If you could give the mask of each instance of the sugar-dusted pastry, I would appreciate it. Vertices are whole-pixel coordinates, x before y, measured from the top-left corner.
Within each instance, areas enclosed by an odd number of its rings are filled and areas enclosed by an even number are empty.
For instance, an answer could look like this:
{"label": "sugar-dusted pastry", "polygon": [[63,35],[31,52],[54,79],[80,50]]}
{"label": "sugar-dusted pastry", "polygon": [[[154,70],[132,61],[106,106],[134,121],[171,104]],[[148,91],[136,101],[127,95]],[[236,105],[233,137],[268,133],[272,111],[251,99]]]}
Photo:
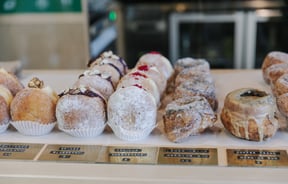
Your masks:
{"label": "sugar-dusted pastry", "polygon": [[193,135],[197,135],[201,133],[206,129],[213,126],[217,119],[217,117],[205,97],[197,96],[193,96],[191,97],[186,97],[177,99],[168,104],[165,109],[165,114],[163,115],[164,127],[165,132],[168,139],[173,142],[181,142],[188,138],[188,137]]}
{"label": "sugar-dusted pastry", "polygon": [[266,83],[269,84],[274,84],[277,79],[281,76],[286,73],[288,73],[288,62],[286,63],[282,63],[274,64],[270,66],[267,68],[266,69],[263,75],[263,77]]}
{"label": "sugar-dusted pastry", "polygon": [[115,135],[119,138],[124,140],[133,141],[140,140],[146,138],[156,126],[157,108],[157,104],[153,95],[148,92],[141,87],[142,86],[131,86],[117,89],[110,97],[108,101],[107,113],[108,115],[108,124],[112,129]]}
{"label": "sugar-dusted pastry", "polygon": [[10,104],[13,98],[13,96],[9,89],[4,86],[5,85],[0,85],[0,133],[4,132],[8,127],[10,118]]}
{"label": "sugar-dusted pastry", "polygon": [[4,85],[5,86],[10,90],[14,97],[16,94],[16,93],[23,89],[24,87],[22,83],[20,81],[14,74],[7,72],[4,68],[0,68],[0,84]]}
{"label": "sugar-dusted pastry", "polygon": [[196,59],[189,57],[184,57],[186,58],[181,58],[177,60],[174,66],[175,71],[175,75],[176,74],[180,73],[183,69],[188,68],[190,68],[194,70],[195,71],[199,71],[209,73],[210,71],[210,66],[209,62],[204,59]]}
{"label": "sugar-dusted pastry", "polygon": [[288,93],[288,73],[286,73],[284,74],[277,79],[271,86],[273,93],[276,97],[285,93]]}
{"label": "sugar-dusted pastry", "polygon": [[206,80],[201,81],[197,80],[193,81],[194,80],[187,80],[187,81],[180,83],[180,85],[176,87],[174,94],[174,97],[175,99],[185,97],[198,96],[202,96],[206,98],[214,111],[216,111],[218,107],[218,101],[216,97],[216,90],[214,84],[209,81],[204,81]]}
{"label": "sugar-dusted pastry", "polygon": [[[261,67],[262,71],[263,77],[265,77],[266,69],[271,66],[275,64],[284,63],[288,63],[288,54],[284,52],[278,51],[271,51],[273,52],[269,52],[265,57]],[[266,79],[265,82],[268,82]]]}
{"label": "sugar-dusted pastry", "polygon": [[105,98],[101,94],[101,93],[92,88],[81,86],[83,87],[69,89],[59,94],[60,98],[58,101],[56,108],[56,115],[59,129],[70,135],[78,137],[88,137],[97,136],[102,133],[105,127],[107,118],[106,117],[106,102]]}
{"label": "sugar-dusted pastry", "polygon": [[166,80],[170,79],[172,76],[174,72],[174,70],[170,61],[165,57],[161,54],[157,52],[152,52],[144,54],[140,57],[136,64],[136,67],[140,65],[146,64],[150,66],[154,66],[165,76]]}
{"label": "sugar-dusted pastry", "polygon": [[248,140],[257,141],[262,141],[267,139],[273,137],[276,132],[278,128],[278,121],[275,117],[276,107],[275,102],[272,95],[264,91],[252,88],[240,88],[242,89],[237,89],[229,93],[226,97],[224,102],[224,106],[221,112],[221,120],[225,128],[232,134],[237,137]]}
{"label": "sugar-dusted pastry", "polygon": [[91,88],[93,88],[101,93],[106,100],[107,100],[114,91],[114,87],[112,82],[111,80],[111,76],[106,73],[102,73],[102,75],[99,70],[85,70],[82,75],[79,76],[78,80],[74,83],[73,88],[76,88],[82,86],[87,86]]}
{"label": "sugar-dusted pastry", "polygon": [[33,78],[28,84],[28,87],[18,92],[11,102],[10,108],[10,112],[12,121],[12,125],[20,132],[24,134],[31,135],[40,135],[45,134],[51,131],[55,124],[56,119],[55,112],[56,105],[58,98],[57,94],[48,86],[44,86],[44,82],[37,78]]}
{"label": "sugar-dusted pastry", "polygon": [[210,72],[202,71],[199,70],[199,71],[192,68],[185,68],[179,73],[178,74],[175,78],[174,86],[179,86],[182,82],[191,81],[203,81],[211,83],[213,86],[214,81],[212,75],[211,76]]}
{"label": "sugar-dusted pastry", "polygon": [[88,67],[91,68],[92,68],[96,65],[100,65],[107,64],[117,68],[121,73],[121,75],[125,75],[127,73],[128,69],[127,65],[124,59],[112,53],[114,52],[110,51],[105,51],[107,52],[103,52],[97,59],[93,60],[89,63],[88,62]]}
{"label": "sugar-dusted pastry", "polygon": [[142,73],[143,73],[150,78],[155,82],[158,88],[160,95],[162,95],[165,91],[167,83],[167,81],[164,75],[160,72],[159,71],[155,66],[150,66],[146,64],[142,64],[144,65],[139,65],[131,71],[136,71]]}
{"label": "sugar-dusted pastry", "polygon": [[145,90],[151,94],[152,94],[155,99],[157,104],[160,102],[160,93],[156,84],[154,80],[149,77],[144,73],[142,73],[136,70],[137,71],[133,70],[132,71],[123,77],[122,77],[117,86],[117,89],[132,86],[136,86],[140,87]]}

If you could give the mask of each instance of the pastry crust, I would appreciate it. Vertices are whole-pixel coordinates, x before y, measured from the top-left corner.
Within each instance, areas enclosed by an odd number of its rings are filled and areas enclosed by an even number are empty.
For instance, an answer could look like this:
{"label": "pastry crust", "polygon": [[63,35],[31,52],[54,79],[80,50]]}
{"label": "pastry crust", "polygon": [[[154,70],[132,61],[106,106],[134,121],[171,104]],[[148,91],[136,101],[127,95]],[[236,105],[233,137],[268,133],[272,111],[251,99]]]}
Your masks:
{"label": "pastry crust", "polygon": [[262,141],[272,137],[276,132],[278,128],[278,121],[275,117],[275,113],[276,111],[275,106],[275,102],[272,95],[260,90],[251,88],[242,88],[233,91],[229,93],[226,97],[224,102],[224,106],[221,112],[221,120],[225,128],[232,134],[237,137],[249,140],[256,141]]}
{"label": "pastry crust", "polygon": [[173,142],[181,142],[186,139],[190,136],[199,134],[209,127],[212,127],[217,118],[208,102],[204,97],[198,96],[194,96],[192,97],[180,98],[168,104],[165,110],[165,113],[163,117],[164,124],[164,128],[167,138]]}

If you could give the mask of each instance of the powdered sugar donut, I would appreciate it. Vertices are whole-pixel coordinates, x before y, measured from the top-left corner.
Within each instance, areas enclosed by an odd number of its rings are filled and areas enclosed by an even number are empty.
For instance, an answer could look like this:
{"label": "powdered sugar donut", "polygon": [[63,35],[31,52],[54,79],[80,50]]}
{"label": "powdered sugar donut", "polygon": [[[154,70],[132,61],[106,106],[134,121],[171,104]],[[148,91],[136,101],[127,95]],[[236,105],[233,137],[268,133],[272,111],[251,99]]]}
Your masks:
{"label": "powdered sugar donut", "polygon": [[[2,131],[2,126],[8,124],[10,119],[10,104],[13,98],[12,94],[9,89],[2,85],[0,85],[0,133],[4,131]],[[5,128],[7,128],[6,126]]]}
{"label": "powdered sugar donut", "polygon": [[154,97],[148,92],[143,89],[136,86],[128,86],[130,87],[120,88],[113,93],[110,97],[108,101],[108,106],[107,110],[108,118],[108,123],[117,137],[124,140],[134,141],[146,138],[149,135],[156,125],[157,109],[157,105]]}
{"label": "powdered sugar donut", "polygon": [[214,81],[212,75],[211,76],[210,72],[200,71],[198,71],[192,68],[185,68],[177,75],[174,82],[175,84],[175,86],[179,86],[182,82],[191,81],[203,81],[211,83],[213,86]]}
{"label": "powdered sugar donut", "polygon": [[145,90],[153,95],[157,103],[157,105],[160,101],[160,93],[156,84],[153,80],[143,73],[142,73],[138,71],[131,71],[120,80],[117,86],[116,90],[119,90],[117,89],[127,87],[130,86],[136,86]]}
{"label": "powdered sugar donut", "polygon": [[196,71],[200,71],[208,73],[210,72],[210,64],[204,59],[196,59],[188,57],[184,58],[182,58],[177,60],[174,66],[175,72],[177,74],[183,70],[183,69],[187,68],[191,68]]}
{"label": "powdered sugar donut", "polygon": [[145,64],[143,65],[139,65],[134,69],[130,72],[135,71],[137,71],[141,73],[143,73],[153,80],[156,84],[158,88],[160,95],[162,95],[166,89],[167,81],[164,75],[160,72],[159,71],[156,67],[152,66],[149,66]]}
{"label": "powdered sugar donut", "polygon": [[274,64],[270,66],[267,68],[266,69],[264,73],[264,79],[267,84],[274,84],[274,83],[279,77],[285,73],[288,73],[288,63],[277,63],[279,64]]}
{"label": "powdered sugar donut", "polygon": [[96,65],[110,64],[113,65],[118,68],[122,75],[126,74],[128,69],[126,62],[120,57],[112,53],[114,52],[110,51],[106,51],[108,52],[103,52],[97,59],[88,64],[89,69],[90,68],[92,68]]}
{"label": "powdered sugar donut", "polygon": [[273,93],[276,97],[285,93],[288,93],[288,73],[286,73],[284,74],[277,79],[274,83],[274,84],[271,85],[271,90],[272,88]]}
{"label": "powdered sugar donut", "polygon": [[93,88],[101,93],[106,100],[107,100],[114,91],[114,89],[113,84],[109,75],[101,74],[102,73],[97,73],[95,72],[99,70],[87,70],[81,75],[80,75],[78,80],[74,83],[73,88],[78,88],[82,86],[87,86],[91,88]]}
{"label": "powdered sugar donut", "polygon": [[170,61],[165,57],[159,53],[157,52],[151,52],[146,54],[145,54],[141,56],[137,62],[136,66],[137,66],[141,65],[146,64],[150,66],[154,66],[165,76],[166,80],[170,79],[172,76],[174,72],[174,70],[172,66]]}

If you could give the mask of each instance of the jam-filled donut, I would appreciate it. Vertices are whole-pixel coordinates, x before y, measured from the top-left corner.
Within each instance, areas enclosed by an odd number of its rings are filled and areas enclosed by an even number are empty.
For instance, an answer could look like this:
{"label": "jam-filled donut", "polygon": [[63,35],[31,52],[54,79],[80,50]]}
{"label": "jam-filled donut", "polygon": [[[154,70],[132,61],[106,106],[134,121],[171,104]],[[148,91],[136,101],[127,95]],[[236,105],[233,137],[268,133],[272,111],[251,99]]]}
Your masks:
{"label": "jam-filled donut", "polygon": [[170,61],[165,57],[161,54],[157,52],[152,52],[144,54],[140,57],[136,64],[136,67],[140,65],[141,65],[145,64],[150,66],[154,66],[165,76],[166,80],[170,79],[172,76],[174,72],[174,70],[172,66]]}
{"label": "jam-filled donut", "polygon": [[123,77],[122,77],[117,86],[117,90],[120,88],[122,88],[130,86],[137,86],[145,90],[153,95],[158,105],[159,102],[160,104],[160,93],[156,84],[154,80],[148,77],[145,73],[140,73],[142,72],[132,70],[132,71]]}
{"label": "jam-filled donut", "polygon": [[272,95],[263,91],[257,89],[249,88],[242,88],[233,91],[228,94],[227,95],[224,102],[224,106],[221,112],[221,120],[225,128],[232,134],[237,137],[253,141],[262,141],[272,137],[276,132],[278,128],[278,121],[275,117],[276,108],[274,99]]}
{"label": "jam-filled donut", "polygon": [[197,135],[201,133],[206,129],[213,126],[214,122],[217,120],[217,116],[214,114],[213,110],[206,99],[201,96],[194,96],[192,97],[186,97],[177,99],[168,104],[165,109],[165,113],[163,117],[164,128],[167,138],[173,142],[181,142],[188,138],[188,137],[193,135]]}
{"label": "jam-filled donut", "polygon": [[153,95],[145,90],[140,86],[127,86],[129,87],[121,88],[117,89],[110,97],[108,101],[108,106],[107,110],[108,118],[108,124],[112,129],[115,135],[119,138],[124,140],[133,141],[143,139],[147,137],[156,126],[157,108],[157,104]]}

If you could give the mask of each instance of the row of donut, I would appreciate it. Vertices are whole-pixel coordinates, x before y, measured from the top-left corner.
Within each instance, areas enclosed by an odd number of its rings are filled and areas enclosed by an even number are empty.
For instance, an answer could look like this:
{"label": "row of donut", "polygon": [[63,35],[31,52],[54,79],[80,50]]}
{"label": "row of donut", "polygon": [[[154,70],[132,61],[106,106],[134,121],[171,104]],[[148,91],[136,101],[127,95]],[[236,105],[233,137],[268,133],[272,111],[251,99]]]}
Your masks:
{"label": "row of donut", "polygon": [[174,65],[174,76],[167,89],[168,98],[170,94],[170,100],[164,100],[162,105],[165,109],[163,117],[164,128],[167,138],[173,142],[182,142],[191,136],[200,134],[208,128],[213,126],[217,119],[215,112],[218,106],[218,101],[216,97],[216,91],[213,77],[210,72],[210,64],[204,59],[195,59],[189,57],[183,58],[177,60]]}
{"label": "row of donut", "polygon": [[[5,82],[8,84],[16,83],[20,86],[17,91],[13,91],[13,98],[11,105],[7,103],[6,113],[7,117],[11,118],[11,124],[20,132],[26,135],[42,135],[50,132],[57,122],[59,129],[71,135],[80,137],[85,136],[95,136],[102,133],[107,123],[119,138],[127,140],[134,140],[141,139],[148,135],[154,128],[156,124],[157,109],[160,105],[160,100],[166,88],[167,81],[173,74],[174,70],[168,59],[158,53],[148,53],[143,55],[132,70],[128,71],[127,65],[123,59],[115,55],[110,51],[104,53],[99,57],[88,65],[88,69],[84,71],[70,88],[57,95],[49,86],[45,86],[42,80],[34,78],[29,82],[28,87],[24,88],[17,78],[13,76],[13,81]],[[4,121],[3,132],[8,126],[8,121]],[[3,76],[4,79],[13,75],[11,74],[3,72],[7,76]]]}
{"label": "row of donut", "polygon": [[270,85],[272,93],[276,99],[276,104],[280,113],[285,117],[288,118],[288,102],[287,104],[288,98],[288,53],[287,53],[280,51],[272,51],[267,54],[262,64],[262,73],[264,81],[269,85]]}

